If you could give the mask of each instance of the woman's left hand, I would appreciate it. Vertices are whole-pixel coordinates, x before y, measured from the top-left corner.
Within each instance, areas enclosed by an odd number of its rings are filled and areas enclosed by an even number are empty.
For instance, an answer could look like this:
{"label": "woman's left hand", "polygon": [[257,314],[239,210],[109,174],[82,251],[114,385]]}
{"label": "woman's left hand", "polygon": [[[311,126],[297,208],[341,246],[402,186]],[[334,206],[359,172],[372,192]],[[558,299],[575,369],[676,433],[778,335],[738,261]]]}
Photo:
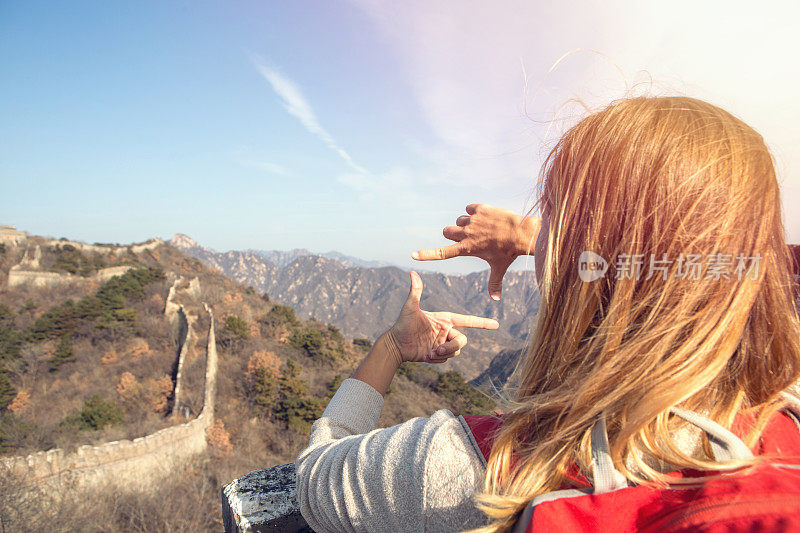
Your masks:
{"label": "woman's left hand", "polygon": [[455,327],[497,330],[500,324],[494,319],[446,312],[430,312],[421,310],[419,306],[423,286],[421,278],[416,272],[412,271],[410,293],[395,324],[388,331],[398,350],[402,362],[419,362],[442,363],[448,359],[458,355],[467,342],[466,336]]}

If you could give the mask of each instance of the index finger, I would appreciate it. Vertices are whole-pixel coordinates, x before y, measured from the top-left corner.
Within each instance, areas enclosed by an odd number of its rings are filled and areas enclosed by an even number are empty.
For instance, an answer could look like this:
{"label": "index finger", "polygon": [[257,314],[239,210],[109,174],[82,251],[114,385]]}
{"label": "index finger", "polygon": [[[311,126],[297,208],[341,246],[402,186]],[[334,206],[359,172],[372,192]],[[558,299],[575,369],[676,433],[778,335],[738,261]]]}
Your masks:
{"label": "index finger", "polygon": [[497,320],[489,318],[470,315],[464,315],[453,313],[449,313],[450,319],[454,327],[462,327],[486,329],[491,330],[495,330],[499,328],[499,323]]}
{"label": "index finger", "polygon": [[460,243],[457,243],[449,246],[435,249],[422,250],[416,251],[412,253],[412,258],[416,260],[444,260],[462,255],[462,249]]}

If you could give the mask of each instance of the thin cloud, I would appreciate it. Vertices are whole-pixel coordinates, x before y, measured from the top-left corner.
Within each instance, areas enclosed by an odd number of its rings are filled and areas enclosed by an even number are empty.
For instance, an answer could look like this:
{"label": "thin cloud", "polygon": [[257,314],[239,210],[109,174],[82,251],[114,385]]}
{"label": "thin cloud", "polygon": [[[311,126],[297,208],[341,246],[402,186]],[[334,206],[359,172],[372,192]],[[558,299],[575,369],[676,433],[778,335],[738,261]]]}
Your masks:
{"label": "thin cloud", "polygon": [[290,176],[291,174],[287,168],[281,165],[268,161],[262,161],[251,159],[240,159],[239,162],[242,166],[262,171],[270,174],[282,176]]}
{"label": "thin cloud", "polygon": [[286,111],[297,118],[309,132],[316,136],[335,152],[355,171],[364,174],[368,174],[367,170],[356,163],[352,158],[321,125],[313,109],[306,99],[297,85],[290,79],[273,69],[267,66],[257,57],[250,57],[258,71],[269,83],[274,91],[281,99]]}
{"label": "thin cloud", "polygon": [[[367,202],[383,201],[395,207],[405,209],[407,215],[414,213],[421,205],[425,205],[424,199],[419,191],[424,190],[424,186],[420,186],[413,170],[406,167],[398,166],[390,169],[386,172],[367,176],[362,174],[354,173],[343,174],[337,177],[338,182],[354,190],[360,200]],[[426,209],[427,213],[433,212]]]}

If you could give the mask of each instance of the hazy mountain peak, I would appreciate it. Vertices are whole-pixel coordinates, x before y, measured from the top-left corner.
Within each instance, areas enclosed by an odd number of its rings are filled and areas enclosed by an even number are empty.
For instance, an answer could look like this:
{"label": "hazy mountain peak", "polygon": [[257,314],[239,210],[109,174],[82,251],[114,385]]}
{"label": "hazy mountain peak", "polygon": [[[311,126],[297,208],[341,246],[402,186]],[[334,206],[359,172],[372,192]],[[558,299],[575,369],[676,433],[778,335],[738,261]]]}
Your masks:
{"label": "hazy mountain peak", "polygon": [[180,233],[176,233],[168,243],[180,249],[199,248],[200,246],[199,244],[187,235]]}

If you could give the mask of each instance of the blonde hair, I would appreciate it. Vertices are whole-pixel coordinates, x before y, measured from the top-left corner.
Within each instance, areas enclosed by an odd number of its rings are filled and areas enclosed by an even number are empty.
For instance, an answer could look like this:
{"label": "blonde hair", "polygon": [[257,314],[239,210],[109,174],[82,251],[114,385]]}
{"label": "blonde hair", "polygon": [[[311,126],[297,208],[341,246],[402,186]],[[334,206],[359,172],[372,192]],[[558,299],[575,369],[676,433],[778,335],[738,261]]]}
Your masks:
{"label": "blonde hair", "polygon": [[[742,121],[712,104],[686,97],[640,97],[615,102],[571,127],[547,156],[539,181],[539,206],[550,218],[547,253],[541,286],[541,304],[531,342],[515,373],[518,388],[493,446],[479,505],[492,522],[480,531],[507,531],[528,502],[537,495],[573,485],[566,473],[574,467],[591,480],[590,429],[599,416],[606,416],[612,458],[617,469],[635,483],[664,483],[666,478],[642,458],[646,456],[682,469],[718,470],[723,467],[706,457],[693,457],[682,453],[672,438],[684,421],[668,413],[673,405],[700,412],[729,429],[737,413],[751,414],[756,420],[744,441],[753,445],[769,417],[785,405],[780,393],[800,378],[800,324],[793,300],[789,253],[784,238],[779,193],[772,157],[761,136]],[[704,265],[709,257],[731,261],[727,276],[692,279],[676,275],[680,255],[699,254]],[[578,259],[583,250],[595,252],[609,262],[609,272],[596,282],[580,281]],[[616,258],[642,256],[642,275],[616,277]],[[666,271],[646,279],[651,253],[656,260],[673,260]],[[739,260],[746,260],[747,271],[734,273]]]}

